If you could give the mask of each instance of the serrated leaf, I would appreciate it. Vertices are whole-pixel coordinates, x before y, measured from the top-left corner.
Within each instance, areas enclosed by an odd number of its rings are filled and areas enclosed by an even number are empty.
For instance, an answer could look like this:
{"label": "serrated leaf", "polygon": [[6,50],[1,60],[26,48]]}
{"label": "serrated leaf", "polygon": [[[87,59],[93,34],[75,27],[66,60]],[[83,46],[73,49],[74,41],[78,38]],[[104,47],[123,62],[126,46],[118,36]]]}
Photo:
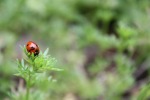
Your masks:
{"label": "serrated leaf", "polygon": [[22,67],[24,67],[24,60],[22,58],[21,63]]}
{"label": "serrated leaf", "polygon": [[27,59],[23,59],[30,64],[33,64],[33,62]]}
{"label": "serrated leaf", "polygon": [[49,48],[48,48],[44,51],[43,55],[46,56],[48,54]]}
{"label": "serrated leaf", "polygon": [[17,58],[16,61],[17,65],[21,65],[19,63],[19,60]]}

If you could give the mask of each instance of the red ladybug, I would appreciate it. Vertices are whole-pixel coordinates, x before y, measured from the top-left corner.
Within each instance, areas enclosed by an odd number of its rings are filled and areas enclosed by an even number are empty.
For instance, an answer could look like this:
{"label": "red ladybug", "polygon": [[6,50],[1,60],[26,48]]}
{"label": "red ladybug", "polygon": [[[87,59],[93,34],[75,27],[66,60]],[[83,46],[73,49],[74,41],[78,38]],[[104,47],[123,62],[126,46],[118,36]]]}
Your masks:
{"label": "red ladybug", "polygon": [[28,43],[27,41],[26,47],[27,51],[31,54],[34,53],[34,56],[37,56],[38,55],[40,51],[38,45],[35,43],[31,41],[29,41]]}

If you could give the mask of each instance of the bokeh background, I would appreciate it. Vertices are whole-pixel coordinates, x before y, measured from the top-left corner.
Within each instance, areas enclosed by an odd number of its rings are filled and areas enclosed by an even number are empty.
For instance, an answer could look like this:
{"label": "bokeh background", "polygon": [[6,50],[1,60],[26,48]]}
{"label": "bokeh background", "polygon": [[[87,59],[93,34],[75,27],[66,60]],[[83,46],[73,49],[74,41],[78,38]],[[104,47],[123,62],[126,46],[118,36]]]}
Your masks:
{"label": "bokeh background", "polygon": [[20,47],[20,45],[25,45],[27,41],[31,40],[36,42],[40,47],[41,51],[44,51],[48,47],[50,50],[49,54],[58,60],[58,66],[65,71],[52,73],[51,74],[55,82],[49,83],[44,82],[38,85],[37,88],[32,89],[32,95],[37,98],[33,100],[139,100],[148,100],[150,96],[149,74],[150,68],[150,4],[149,0],[0,0],[0,100],[9,100],[9,94],[13,92],[16,97],[24,94],[25,84],[23,79],[13,74],[17,73],[15,60],[24,58],[23,52]]}

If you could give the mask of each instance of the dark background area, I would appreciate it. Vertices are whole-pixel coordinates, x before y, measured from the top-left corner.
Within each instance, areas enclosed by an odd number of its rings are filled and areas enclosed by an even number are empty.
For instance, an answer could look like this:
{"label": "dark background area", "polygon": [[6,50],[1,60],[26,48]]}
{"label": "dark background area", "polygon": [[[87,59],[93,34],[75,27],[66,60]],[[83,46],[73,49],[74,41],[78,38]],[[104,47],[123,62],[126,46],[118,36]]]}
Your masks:
{"label": "dark background area", "polygon": [[31,40],[36,42],[39,45],[41,52],[48,48],[50,49],[49,53],[58,60],[58,66],[65,70],[61,72],[51,73],[52,76],[55,81],[54,83],[48,83],[44,82],[38,85],[38,90],[34,87],[32,90],[32,96],[38,97],[35,100],[109,100],[147,100],[150,96],[149,84],[150,50],[150,4],[149,0],[0,0],[0,100],[9,100],[9,93],[14,93],[16,100],[20,100],[22,94],[24,94],[25,87],[25,83],[22,78],[15,76],[17,66],[14,60],[24,58],[23,52],[20,47],[20,45],[25,45],[27,41]]}

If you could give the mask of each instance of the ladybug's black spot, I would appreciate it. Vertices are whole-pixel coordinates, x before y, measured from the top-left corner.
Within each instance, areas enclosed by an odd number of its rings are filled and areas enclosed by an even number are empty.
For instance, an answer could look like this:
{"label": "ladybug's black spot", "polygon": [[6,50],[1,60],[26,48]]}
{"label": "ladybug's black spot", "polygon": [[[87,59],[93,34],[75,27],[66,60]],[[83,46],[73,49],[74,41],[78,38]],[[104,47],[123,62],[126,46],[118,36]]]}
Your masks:
{"label": "ladybug's black spot", "polygon": [[40,52],[36,52],[35,51],[34,56],[37,56],[39,53]]}
{"label": "ladybug's black spot", "polygon": [[37,48],[34,53],[34,56],[37,56],[39,54],[39,50]]}
{"label": "ladybug's black spot", "polygon": [[34,51],[37,52],[38,52],[38,50]]}
{"label": "ladybug's black spot", "polygon": [[30,48],[29,52],[33,51],[31,50]]}
{"label": "ladybug's black spot", "polygon": [[34,50],[36,48],[32,47],[31,46],[31,50]]}

